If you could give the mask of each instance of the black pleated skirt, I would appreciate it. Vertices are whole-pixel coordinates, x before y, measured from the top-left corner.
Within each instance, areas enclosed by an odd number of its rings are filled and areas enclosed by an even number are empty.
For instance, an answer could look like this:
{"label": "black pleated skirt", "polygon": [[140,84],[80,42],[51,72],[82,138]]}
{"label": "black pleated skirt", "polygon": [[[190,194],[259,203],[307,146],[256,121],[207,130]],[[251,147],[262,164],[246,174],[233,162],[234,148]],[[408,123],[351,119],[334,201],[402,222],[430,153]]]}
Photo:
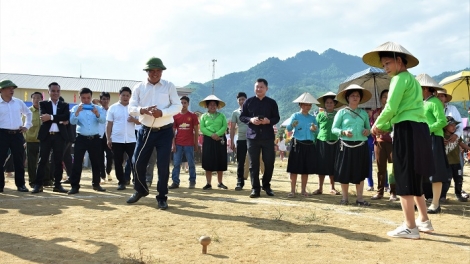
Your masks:
{"label": "black pleated skirt", "polygon": [[332,144],[334,142],[329,142],[325,141],[317,140],[316,145],[317,155],[316,160],[317,158],[317,174],[322,175],[327,175],[334,176],[335,170],[335,161],[336,161],[339,149],[339,140]]}
{"label": "black pleated skirt", "polygon": [[227,141],[224,137],[224,142],[222,145],[221,141],[216,141],[212,139],[212,138],[208,136],[204,136],[202,147],[202,168],[207,171],[227,171]]}
{"label": "black pleated skirt", "polygon": [[288,160],[287,168],[287,172],[297,174],[316,174],[316,167],[317,161],[316,157],[315,142],[307,140],[303,141],[296,140],[295,141],[293,137],[290,144],[290,150]]}
{"label": "black pleated skirt", "polygon": [[432,153],[433,155],[435,172],[429,179],[430,182],[447,182],[451,180],[452,176],[450,173],[449,166],[446,153],[445,152],[444,140],[443,137],[437,136],[433,134],[431,135],[432,149]]}
{"label": "black pleated skirt", "polygon": [[371,160],[369,151],[369,147],[367,141],[345,141],[343,142],[351,146],[355,146],[359,145],[363,142],[362,146],[354,147],[354,148],[343,146],[341,151],[341,145],[340,147],[335,164],[335,181],[344,184],[350,184],[348,183],[358,184],[366,178],[368,177]]}
{"label": "black pleated skirt", "polygon": [[394,125],[393,152],[392,151],[394,173],[396,184],[396,195],[408,195],[419,196],[423,195],[423,190],[422,186],[424,178],[429,178],[434,172],[431,137],[427,123],[420,123],[409,121],[404,121]]}

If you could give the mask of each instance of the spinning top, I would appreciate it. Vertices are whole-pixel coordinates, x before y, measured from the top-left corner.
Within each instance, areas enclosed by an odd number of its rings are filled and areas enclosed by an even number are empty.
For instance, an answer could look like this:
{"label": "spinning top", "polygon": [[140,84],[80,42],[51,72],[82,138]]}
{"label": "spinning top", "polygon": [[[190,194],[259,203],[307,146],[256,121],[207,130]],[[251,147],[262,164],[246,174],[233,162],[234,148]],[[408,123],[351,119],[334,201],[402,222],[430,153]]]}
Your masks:
{"label": "spinning top", "polygon": [[201,236],[199,239],[200,244],[203,246],[202,251],[203,254],[207,254],[207,247],[211,242],[211,238],[208,236]]}

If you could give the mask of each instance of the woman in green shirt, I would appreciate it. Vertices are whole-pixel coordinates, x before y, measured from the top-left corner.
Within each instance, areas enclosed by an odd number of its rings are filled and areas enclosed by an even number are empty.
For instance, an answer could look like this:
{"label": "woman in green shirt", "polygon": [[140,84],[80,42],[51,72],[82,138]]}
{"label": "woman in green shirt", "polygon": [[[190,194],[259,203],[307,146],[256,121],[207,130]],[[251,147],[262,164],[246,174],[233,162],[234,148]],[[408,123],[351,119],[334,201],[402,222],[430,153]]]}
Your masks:
{"label": "woman in green shirt", "polygon": [[328,92],[316,100],[320,103],[317,105],[325,110],[317,115],[318,127],[319,131],[316,144],[318,159],[318,167],[317,168],[319,176],[318,189],[311,194],[317,195],[323,193],[323,186],[325,175],[328,175],[330,180],[330,193],[336,195],[341,193],[335,189],[334,171],[335,167],[334,166],[339,148],[338,136],[331,131],[333,123],[333,120],[337,112],[335,108],[342,106],[343,104],[335,100],[336,94],[332,92]]}
{"label": "woman in green shirt", "polygon": [[[404,216],[404,223],[394,230],[386,233],[388,236],[400,238],[420,239],[419,231],[430,232],[434,230],[428,217],[422,187],[423,178],[433,175],[435,168],[428,163],[433,159],[431,145],[431,140],[428,126],[424,121],[425,119],[421,87],[414,77],[406,69],[418,65],[419,61],[408,51],[397,43],[387,42],[363,56],[363,61],[367,64],[374,67],[383,67],[387,74],[392,77],[387,102],[370,131],[375,135],[380,135],[393,130],[393,150],[392,155],[396,186],[396,194],[400,196],[400,200]],[[415,203],[419,213],[418,217],[415,221]]]}
{"label": "woman in green shirt", "polygon": [[336,98],[340,102],[349,106],[338,111],[334,118],[332,128],[332,132],[340,137],[340,147],[335,164],[335,180],[341,183],[342,197],[340,204],[346,205],[349,204],[348,199],[348,194],[349,184],[352,183],[356,185],[357,200],[354,204],[362,206],[368,206],[371,204],[363,199],[364,180],[368,175],[371,161],[368,144],[368,138],[370,127],[369,117],[366,111],[357,106],[368,101],[372,96],[370,92],[355,84],[351,84],[338,94]]}
{"label": "woman in green shirt", "polygon": [[415,77],[421,86],[424,100],[424,109],[427,123],[431,134],[433,161],[435,172],[430,178],[426,178],[423,185],[424,193],[426,198],[432,198],[432,202],[427,211],[430,214],[436,214],[441,211],[439,199],[440,199],[443,182],[448,182],[451,180],[451,176],[444,145],[444,135],[443,130],[447,123],[444,108],[442,102],[435,96],[436,90],[442,90],[443,88],[427,74],[421,74]]}
{"label": "woman in green shirt", "polygon": [[208,112],[203,114],[200,121],[200,130],[203,134],[202,155],[202,168],[205,170],[207,183],[203,188],[204,190],[208,190],[212,189],[211,181],[212,179],[212,172],[217,170],[218,185],[217,187],[221,189],[228,189],[222,182],[223,172],[227,170],[227,141],[225,137],[225,132],[227,128],[227,121],[225,115],[216,110],[225,106],[225,103],[215,96],[213,95],[209,95],[199,103],[200,106],[208,109]]}

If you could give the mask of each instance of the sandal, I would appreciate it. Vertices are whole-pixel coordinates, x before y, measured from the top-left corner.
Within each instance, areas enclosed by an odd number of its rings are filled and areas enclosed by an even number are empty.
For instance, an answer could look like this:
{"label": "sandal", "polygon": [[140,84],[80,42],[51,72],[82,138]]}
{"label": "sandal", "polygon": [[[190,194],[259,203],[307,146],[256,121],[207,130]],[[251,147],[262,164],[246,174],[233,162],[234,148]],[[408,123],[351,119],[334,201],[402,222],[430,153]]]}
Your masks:
{"label": "sandal", "polygon": [[356,200],[356,205],[361,206],[370,206],[370,203],[366,201],[359,202],[361,201]]}
{"label": "sandal", "polygon": [[318,189],[316,190],[313,192],[312,191],[312,195],[318,195],[322,194],[322,191]]}
{"label": "sandal", "polygon": [[378,200],[383,198],[383,195],[379,194],[377,194],[373,196],[372,195],[371,200]]}
{"label": "sandal", "polygon": [[398,201],[398,197],[396,195],[392,195],[391,197],[390,195],[389,201]]}
{"label": "sandal", "polygon": [[288,193],[287,197],[290,198],[294,198],[295,196],[295,194],[291,192],[289,193]]}
{"label": "sandal", "polygon": [[470,198],[469,194],[468,194],[464,191],[462,189],[461,194],[461,196],[464,198],[468,198],[466,199]]}
{"label": "sandal", "polygon": [[311,195],[307,192],[304,192],[300,194],[305,197],[309,197]]}
{"label": "sandal", "polygon": [[335,189],[331,189],[333,190],[330,190],[330,194],[336,195],[340,195],[341,193]]}
{"label": "sandal", "polygon": [[349,204],[348,200],[341,200],[340,203],[340,205],[349,205]]}

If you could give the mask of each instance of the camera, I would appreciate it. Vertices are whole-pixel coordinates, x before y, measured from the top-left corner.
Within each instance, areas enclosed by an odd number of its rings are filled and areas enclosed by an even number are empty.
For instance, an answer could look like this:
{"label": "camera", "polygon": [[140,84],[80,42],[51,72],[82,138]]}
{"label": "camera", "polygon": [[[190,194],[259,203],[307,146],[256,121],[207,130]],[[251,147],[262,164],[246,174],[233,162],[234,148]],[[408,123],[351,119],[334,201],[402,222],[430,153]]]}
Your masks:
{"label": "camera", "polygon": [[82,109],[85,110],[92,110],[94,106],[91,104],[83,104]]}

